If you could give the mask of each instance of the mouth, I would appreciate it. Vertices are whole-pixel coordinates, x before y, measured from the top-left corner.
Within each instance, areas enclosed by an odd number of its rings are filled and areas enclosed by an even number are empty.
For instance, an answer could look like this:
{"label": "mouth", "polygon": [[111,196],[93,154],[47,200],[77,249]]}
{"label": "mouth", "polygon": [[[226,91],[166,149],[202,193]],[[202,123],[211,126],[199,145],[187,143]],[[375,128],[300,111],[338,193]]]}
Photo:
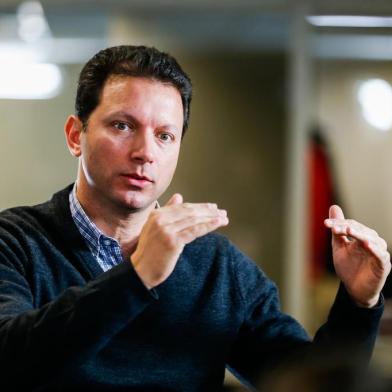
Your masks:
{"label": "mouth", "polygon": [[143,188],[153,183],[154,181],[149,177],[140,175],[135,173],[130,173],[132,174],[124,174],[122,175],[125,179],[128,185],[139,188]]}

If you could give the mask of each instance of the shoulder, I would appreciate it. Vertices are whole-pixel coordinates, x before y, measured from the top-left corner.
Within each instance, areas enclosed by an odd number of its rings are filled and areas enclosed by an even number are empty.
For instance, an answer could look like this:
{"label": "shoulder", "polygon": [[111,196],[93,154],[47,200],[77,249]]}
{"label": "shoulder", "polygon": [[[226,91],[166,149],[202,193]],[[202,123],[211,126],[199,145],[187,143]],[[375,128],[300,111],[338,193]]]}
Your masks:
{"label": "shoulder", "polygon": [[29,236],[36,232],[43,232],[45,225],[40,217],[45,209],[44,204],[37,206],[24,206],[16,207],[5,210],[0,213],[0,241],[7,245],[15,241],[20,242],[24,242]]}
{"label": "shoulder", "polygon": [[68,217],[72,218],[69,212],[69,205],[67,200],[70,186],[53,195],[52,199],[43,203],[32,206],[19,206],[4,210],[0,214],[0,238],[12,236],[17,237],[34,233],[36,232],[45,233],[55,232],[60,223],[65,224],[69,221]]}
{"label": "shoulder", "polygon": [[31,263],[35,261],[40,262],[45,259],[44,255],[52,254],[55,249],[61,249],[67,246],[68,241],[64,241],[64,237],[72,241],[72,236],[66,232],[77,231],[76,226],[72,223],[72,217],[69,211],[69,204],[67,200],[69,192],[68,187],[52,196],[52,200],[33,206],[24,206],[16,207],[5,210],[0,213],[0,266],[11,266],[23,271],[27,265],[30,270]]}
{"label": "shoulder", "polygon": [[38,218],[39,214],[38,210],[36,206],[19,206],[21,207],[16,207],[5,210],[0,213],[0,234],[8,233],[11,234],[16,234],[25,231],[31,230],[39,225],[39,220]]}

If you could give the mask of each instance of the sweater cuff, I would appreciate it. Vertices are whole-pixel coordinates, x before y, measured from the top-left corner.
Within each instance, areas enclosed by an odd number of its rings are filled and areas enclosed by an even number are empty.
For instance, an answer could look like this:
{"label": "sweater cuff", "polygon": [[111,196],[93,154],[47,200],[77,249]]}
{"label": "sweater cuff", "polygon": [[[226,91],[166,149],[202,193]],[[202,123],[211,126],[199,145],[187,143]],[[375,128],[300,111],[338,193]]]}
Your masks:
{"label": "sweater cuff", "polygon": [[362,307],[356,304],[347,291],[343,283],[340,283],[338,291],[336,297],[334,306],[341,307],[341,306],[348,307],[356,311],[362,310],[366,313],[373,313],[375,314],[380,313],[381,317],[384,307],[384,298],[381,292],[378,301],[376,305],[370,308]]}
{"label": "sweater cuff", "polygon": [[380,293],[380,298],[376,306],[369,308],[364,308],[359,306],[353,301],[342,283],[341,283],[329,316],[329,320],[340,325],[344,319],[346,327],[351,329],[352,333],[360,333],[360,331],[367,332],[370,330],[376,331],[378,327],[384,308],[384,297]]}

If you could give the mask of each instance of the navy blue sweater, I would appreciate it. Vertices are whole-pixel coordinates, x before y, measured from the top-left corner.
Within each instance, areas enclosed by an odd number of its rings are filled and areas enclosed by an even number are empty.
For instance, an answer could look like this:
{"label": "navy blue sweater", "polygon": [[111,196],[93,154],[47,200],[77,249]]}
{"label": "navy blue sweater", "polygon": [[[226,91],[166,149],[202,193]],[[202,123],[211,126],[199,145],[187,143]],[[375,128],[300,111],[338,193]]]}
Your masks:
{"label": "navy blue sweater", "polygon": [[[14,208],[1,212],[0,220],[0,390],[18,390],[149,391],[218,391],[222,386],[225,366],[229,366],[246,380],[254,383],[262,372],[273,368],[304,348],[314,347],[303,328],[292,318],[280,312],[276,287],[259,268],[225,238],[216,234],[209,234],[186,246],[171,276],[162,284],[151,291],[147,290],[129,263],[125,262],[106,272],[102,270],[84,242],[71,217],[68,200],[69,187],[54,195],[51,201],[37,206]],[[316,335],[317,344],[340,344],[348,338],[371,351],[382,311],[382,305],[370,310],[357,308],[341,288],[327,322]]]}

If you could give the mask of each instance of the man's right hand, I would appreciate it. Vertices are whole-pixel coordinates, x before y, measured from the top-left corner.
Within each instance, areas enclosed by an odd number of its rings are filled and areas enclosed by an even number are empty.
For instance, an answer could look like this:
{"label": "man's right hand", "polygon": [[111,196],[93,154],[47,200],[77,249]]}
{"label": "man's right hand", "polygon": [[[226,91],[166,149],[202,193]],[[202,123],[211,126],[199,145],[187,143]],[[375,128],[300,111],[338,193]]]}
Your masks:
{"label": "man's right hand", "polygon": [[147,288],[151,289],[163,282],[168,278],[174,269],[180,255],[185,245],[191,242],[195,239],[228,224],[227,211],[218,209],[216,204],[206,203],[183,203],[183,197],[179,194],[174,194],[164,207],[154,210],[150,215],[142,229],[135,252],[131,256],[131,261],[135,270]]}

